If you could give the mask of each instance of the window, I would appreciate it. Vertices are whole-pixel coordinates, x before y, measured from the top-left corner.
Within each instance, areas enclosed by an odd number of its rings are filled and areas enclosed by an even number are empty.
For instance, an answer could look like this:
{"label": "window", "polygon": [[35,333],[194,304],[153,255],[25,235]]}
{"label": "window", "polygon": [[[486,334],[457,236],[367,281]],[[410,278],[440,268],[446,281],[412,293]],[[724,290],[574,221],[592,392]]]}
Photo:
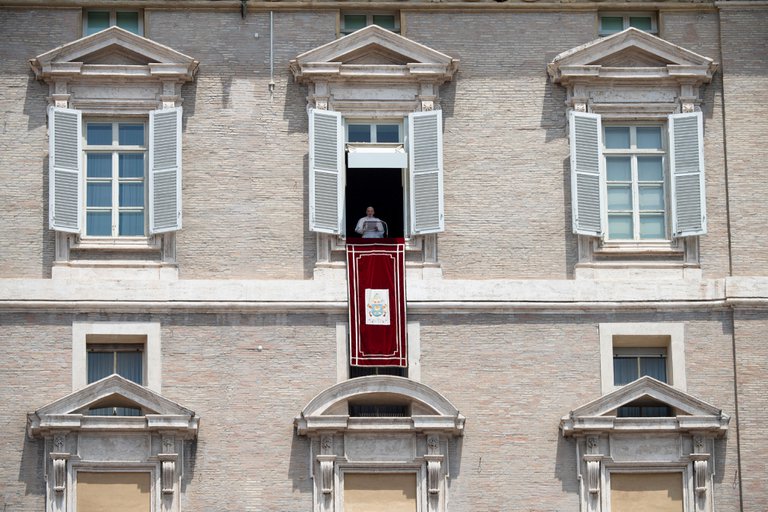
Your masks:
{"label": "window", "polygon": [[370,25],[376,25],[396,33],[400,33],[400,22],[399,15],[395,13],[341,13],[341,26],[340,31],[342,35],[346,35]]}
{"label": "window", "polygon": [[634,240],[667,239],[667,220],[665,192],[665,156],[662,126],[604,126],[604,153],[606,173],[608,230],[607,236],[608,240]]}
{"label": "window", "polygon": [[631,27],[654,34],[658,33],[657,18],[655,14],[651,13],[607,13],[599,15],[599,35],[604,36],[616,33]]}
{"label": "window", "polygon": [[146,134],[145,123],[133,121],[116,122],[93,121],[85,123],[85,139],[84,143],[86,180],[85,206],[86,218],[85,236],[144,236],[146,232],[145,219],[146,189],[145,185],[146,157]]}
{"label": "window", "polygon": [[636,472],[629,473],[610,472],[610,512],[637,512],[639,503],[643,503],[643,510],[651,510],[655,512],[683,512],[684,508],[683,491],[683,472],[646,473]]}
{"label": "window", "polygon": [[646,375],[680,389],[685,389],[684,332],[684,324],[674,323],[600,323],[599,327],[601,351],[601,368],[603,393],[608,393],[622,386],[629,384]]}
{"label": "window", "polygon": [[142,11],[134,10],[85,10],[83,18],[83,32],[84,36],[88,36],[112,26],[117,26],[138,35],[143,35],[144,31]]}
{"label": "window", "polygon": [[[706,230],[702,137],[702,118],[700,112],[669,115],[667,129],[659,125],[602,125],[601,115],[572,111],[571,116],[571,157],[573,220],[574,233],[599,237],[604,240],[623,242],[644,242],[704,234]],[[667,155],[669,179],[665,177]]]}
{"label": "window", "polygon": [[369,473],[343,472],[343,512],[414,512],[418,511],[417,502],[417,473],[387,473],[381,472]]}
{"label": "window", "polygon": [[88,375],[87,379],[89,384],[113,374],[117,374],[138,384],[143,384],[143,374],[144,344],[122,344],[88,343],[87,348],[87,371]]}
{"label": "window", "polygon": [[148,512],[152,511],[151,473],[138,471],[128,472],[106,472],[76,471],[77,497],[76,512],[98,512],[106,510],[113,512]]}
{"label": "window", "polygon": [[[442,111],[419,112],[408,114],[406,136],[401,135],[400,122],[366,122],[348,121],[344,127],[341,112],[311,109],[310,116],[310,230],[329,234],[352,235],[357,220],[363,216],[367,206],[375,206],[376,216],[386,222],[389,237],[399,237],[443,231],[442,160]],[[398,143],[404,137],[406,144]]]}
{"label": "window", "polygon": [[55,230],[79,234],[88,237],[136,238],[181,229],[181,149],[181,107],[150,111],[148,125],[138,121],[111,121],[89,120],[84,127],[80,110],[51,107],[49,115],[50,129],[50,170],[52,174],[50,197],[50,227]]}
{"label": "window", "polygon": [[619,386],[627,384],[643,376],[647,375],[662,382],[667,382],[667,347],[661,347],[656,348],[646,347],[614,347],[613,368],[614,366],[614,385]]}

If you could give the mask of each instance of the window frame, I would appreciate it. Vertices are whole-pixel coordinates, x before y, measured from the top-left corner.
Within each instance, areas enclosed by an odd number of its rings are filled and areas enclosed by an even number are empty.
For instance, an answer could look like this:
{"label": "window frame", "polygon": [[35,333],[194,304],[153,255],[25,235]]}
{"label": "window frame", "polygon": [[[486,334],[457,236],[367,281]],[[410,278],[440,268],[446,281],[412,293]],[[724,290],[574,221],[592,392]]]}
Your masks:
{"label": "window frame", "polygon": [[89,385],[87,375],[87,354],[89,345],[98,344],[138,344],[143,343],[143,372],[141,385],[157,393],[161,392],[162,381],[161,376],[161,327],[159,322],[73,322],[72,333],[72,385],[73,391],[81,389]]}
{"label": "window frame", "polygon": [[131,463],[127,462],[118,464],[112,463],[106,465],[84,462],[77,462],[73,461],[71,470],[72,480],[72,492],[68,493],[70,497],[70,506],[68,509],[74,512],[78,512],[77,505],[78,473],[149,473],[150,479],[150,512],[156,512],[161,509],[160,505],[159,488],[158,481],[160,472],[157,464],[137,463]]}
{"label": "window frame", "polygon": [[[651,30],[637,29],[650,34],[659,35],[658,12],[640,11],[632,11],[626,12],[622,11],[618,12],[614,11],[609,11],[607,12],[599,12],[597,15],[597,22],[598,36],[603,37],[612,35],[620,32],[630,27],[630,18],[635,17],[649,17],[651,21]],[[602,19],[611,17],[622,17],[622,29],[618,31],[607,31],[602,28]]]}
{"label": "window frame", "polygon": [[407,463],[395,465],[362,465],[359,463],[338,463],[335,468],[335,477],[338,481],[337,506],[336,510],[339,512],[345,512],[345,477],[347,473],[354,474],[414,474],[416,481],[416,512],[423,512],[427,510],[427,494],[425,490],[425,480],[426,478],[424,465],[420,463]]}
{"label": "window frame", "polygon": [[117,26],[117,12],[124,13],[130,12],[138,14],[138,32],[135,34],[143,37],[145,33],[144,13],[143,9],[119,8],[88,8],[83,10],[82,19],[82,34],[84,38],[97,32],[95,32],[88,34],[88,13],[93,12],[109,12],[109,27]]}
{"label": "window frame", "polygon": [[[614,347],[642,348],[666,347],[667,355],[667,384],[675,388],[685,391],[687,386],[685,371],[685,325],[681,323],[647,322],[637,322],[635,323],[602,323],[598,325],[600,348],[601,386],[602,394],[607,394],[624,386],[615,384],[613,364],[614,352]],[[662,344],[665,338],[667,343]]]}
{"label": "window frame", "polygon": [[[404,129],[407,125],[406,118],[377,119],[375,120],[367,118],[358,118],[351,116],[343,116],[342,120],[344,132],[344,141],[346,145],[367,144],[404,144]],[[381,142],[377,140],[378,136],[377,129],[378,126],[397,126],[398,130],[398,140],[395,142]],[[353,125],[360,125],[358,126],[368,125],[369,129],[370,141],[349,141],[349,128]]]}
{"label": "window frame", "polygon": [[679,473],[681,477],[681,490],[683,506],[682,512],[690,512],[693,510],[694,498],[693,479],[691,475],[693,472],[692,463],[676,463],[672,462],[664,464],[652,464],[654,463],[640,465],[633,463],[632,465],[606,461],[602,466],[602,477],[605,482],[604,488],[605,492],[601,493],[602,510],[608,512],[612,512],[611,501],[611,495],[612,491],[611,484],[611,474],[647,474],[670,473]]}
{"label": "window frame", "polygon": [[[402,14],[398,11],[383,11],[379,12],[375,11],[360,11],[356,10],[348,11],[339,11],[338,24],[338,36],[341,37],[351,34],[361,29],[374,24],[373,19],[374,16],[393,16],[395,28],[391,32],[402,35]],[[345,16],[350,15],[366,16],[366,24],[362,27],[351,31],[345,29]]]}
{"label": "window frame", "polygon": [[[604,164],[605,174],[604,188],[606,196],[605,213],[606,222],[604,240],[606,244],[634,242],[639,244],[664,242],[668,244],[671,240],[671,209],[669,175],[669,128],[666,122],[623,122],[614,118],[602,123],[603,139],[601,151]],[[662,158],[662,178],[661,182],[664,205],[663,212],[664,234],[663,238],[640,238],[641,219],[640,198],[641,184],[638,171],[638,159],[646,156]],[[608,203],[609,191],[612,183],[608,178],[608,158],[625,157],[630,158],[630,173],[632,230],[633,238],[610,238],[610,218],[612,212]],[[637,128],[656,127],[660,128],[661,149],[645,149],[637,147]],[[606,142],[606,128],[629,128],[630,142],[630,148],[608,148]]]}
{"label": "window frame", "polygon": [[[145,241],[153,235],[148,233],[149,223],[149,128],[148,118],[111,118],[87,117],[82,120],[83,125],[82,134],[83,168],[82,177],[83,181],[82,192],[82,232],[81,237],[85,242],[100,240],[113,240],[117,239],[121,241],[138,240]],[[88,176],[88,154],[111,154],[111,176],[108,180],[112,187],[111,196],[111,205],[106,207],[88,207],[88,184],[108,182],[106,178],[92,178]],[[139,211],[137,207],[123,207],[119,204],[120,186],[124,183],[141,183],[143,187],[143,205],[140,210],[143,215],[143,235],[120,235],[120,225],[119,218],[121,212]],[[143,154],[143,175],[140,179],[134,178],[120,178],[119,173],[119,154]],[[105,211],[108,207],[111,213],[111,235],[88,235],[88,224],[87,220],[89,211]],[[120,146],[119,141],[119,128],[120,124],[142,124],[143,128],[144,142],[141,146],[130,145]],[[87,129],[89,124],[108,124],[112,125],[112,145],[88,145]]]}

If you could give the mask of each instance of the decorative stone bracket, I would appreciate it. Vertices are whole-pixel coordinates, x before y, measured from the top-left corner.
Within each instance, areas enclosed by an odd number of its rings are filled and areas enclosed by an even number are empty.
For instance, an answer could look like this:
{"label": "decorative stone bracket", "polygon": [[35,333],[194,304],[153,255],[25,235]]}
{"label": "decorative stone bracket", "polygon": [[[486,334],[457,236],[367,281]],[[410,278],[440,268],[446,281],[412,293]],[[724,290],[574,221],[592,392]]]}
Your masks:
{"label": "decorative stone bracket", "polygon": [[440,491],[440,479],[442,464],[444,457],[440,452],[440,440],[438,435],[429,435],[427,438],[427,453],[424,457],[427,463],[427,470],[428,492],[431,495],[437,495]]}
{"label": "decorative stone bracket", "polygon": [[67,472],[67,462],[70,457],[69,453],[52,452],[50,455],[53,462],[53,490],[60,494],[66,490]]}

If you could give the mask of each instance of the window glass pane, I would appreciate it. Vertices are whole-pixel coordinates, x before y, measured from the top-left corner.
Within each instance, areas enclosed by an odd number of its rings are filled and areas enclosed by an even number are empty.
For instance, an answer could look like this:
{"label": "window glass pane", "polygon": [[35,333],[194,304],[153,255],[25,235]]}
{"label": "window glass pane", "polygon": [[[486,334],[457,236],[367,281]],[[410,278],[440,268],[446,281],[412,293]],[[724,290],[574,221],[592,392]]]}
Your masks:
{"label": "window glass pane", "polygon": [[110,25],[110,13],[107,11],[87,11],[86,28],[86,36],[108,28]]}
{"label": "window glass pane", "polygon": [[633,234],[632,219],[631,215],[609,215],[609,238],[614,240],[619,239],[633,239]]}
{"label": "window glass pane", "polygon": [[614,371],[614,385],[624,385],[630,383],[638,378],[637,371],[637,359],[633,357],[614,357],[613,361]]}
{"label": "window glass pane", "polygon": [[144,212],[119,212],[119,236],[144,236]]}
{"label": "window glass pane", "polygon": [[129,124],[121,123],[118,125],[119,137],[119,145],[144,146],[144,124]]}
{"label": "window glass pane", "polygon": [[89,384],[108,376],[114,373],[114,352],[87,352],[87,378]]}
{"label": "window glass pane", "polygon": [[631,181],[631,157],[606,157],[607,181]]}
{"label": "window glass pane", "polygon": [[377,138],[377,142],[382,143],[395,143],[399,142],[399,125],[377,125],[376,128]]}
{"label": "window glass pane", "polygon": [[86,231],[88,236],[112,236],[111,227],[111,212],[88,212],[86,218]]}
{"label": "window glass pane", "polygon": [[366,27],[366,15],[343,15],[343,28],[345,32],[352,32],[359,29]]}
{"label": "window glass pane", "polygon": [[395,15],[373,15],[373,24],[377,25],[383,28],[390,30],[395,30]]}
{"label": "window glass pane", "polygon": [[661,214],[644,214],[640,216],[640,239],[665,239],[665,232],[664,225],[665,227],[664,216]]}
{"label": "window glass pane", "polygon": [[142,384],[142,373],[143,353],[139,351],[134,352],[116,352],[116,363],[117,361],[116,373],[125,378],[139,384]]}
{"label": "window glass pane", "polygon": [[86,162],[87,166],[87,177],[92,178],[110,178],[112,175],[112,171],[111,167],[112,163],[112,154],[108,153],[88,153]]}
{"label": "window glass pane", "polygon": [[119,207],[144,207],[144,183],[121,183],[119,186]]}
{"label": "window glass pane", "polygon": [[614,210],[632,210],[632,204],[631,185],[620,185],[618,186],[608,186],[607,202],[609,211]]}
{"label": "window glass pane", "polygon": [[348,142],[371,142],[371,126],[368,124],[349,124],[348,127]]}
{"label": "window glass pane", "polygon": [[86,145],[112,145],[112,123],[87,123],[86,128]]}
{"label": "window glass pane", "polygon": [[119,10],[116,14],[116,22],[117,26],[136,34],[140,34],[139,29],[139,12],[119,12]]}
{"label": "window glass pane", "polygon": [[637,144],[637,148],[642,149],[662,149],[661,127],[636,127]]}
{"label": "window glass pane", "polygon": [[666,358],[658,357],[653,358],[647,357],[640,357],[640,373],[642,377],[646,375],[658,380],[666,383],[667,379],[666,374]]}
{"label": "window glass pane", "polygon": [[652,21],[650,16],[631,16],[629,19],[629,25],[638,29],[646,31],[652,31]]}
{"label": "window glass pane", "polygon": [[641,211],[654,210],[664,210],[664,195],[661,185],[653,185],[651,186],[641,186],[639,189],[639,207]]}
{"label": "window glass pane", "polygon": [[629,127],[605,127],[605,147],[608,149],[626,149],[630,148],[630,131]]}
{"label": "window glass pane", "polygon": [[122,153],[118,155],[119,161],[119,178],[144,178],[144,154],[140,153]]}
{"label": "window glass pane", "polygon": [[637,161],[638,165],[638,177],[639,181],[663,181],[663,157],[638,157]]}
{"label": "window glass pane", "polygon": [[112,186],[111,182],[95,182],[97,183],[87,183],[87,199],[86,203],[88,207],[111,207],[112,203]]}
{"label": "window glass pane", "polygon": [[604,33],[609,33],[618,32],[623,29],[623,18],[619,16],[620,17],[606,16],[602,16],[600,19],[600,31]]}

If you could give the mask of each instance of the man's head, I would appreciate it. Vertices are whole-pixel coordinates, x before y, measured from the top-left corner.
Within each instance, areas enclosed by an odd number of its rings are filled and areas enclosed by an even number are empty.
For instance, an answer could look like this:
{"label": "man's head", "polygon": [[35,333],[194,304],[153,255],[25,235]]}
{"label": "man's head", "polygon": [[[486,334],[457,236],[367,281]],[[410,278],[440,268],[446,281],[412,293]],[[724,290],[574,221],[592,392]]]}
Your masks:
{"label": "man's head", "polygon": [[372,217],[375,213],[374,209],[372,206],[368,206],[366,210],[366,215],[370,217]]}

